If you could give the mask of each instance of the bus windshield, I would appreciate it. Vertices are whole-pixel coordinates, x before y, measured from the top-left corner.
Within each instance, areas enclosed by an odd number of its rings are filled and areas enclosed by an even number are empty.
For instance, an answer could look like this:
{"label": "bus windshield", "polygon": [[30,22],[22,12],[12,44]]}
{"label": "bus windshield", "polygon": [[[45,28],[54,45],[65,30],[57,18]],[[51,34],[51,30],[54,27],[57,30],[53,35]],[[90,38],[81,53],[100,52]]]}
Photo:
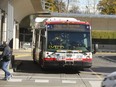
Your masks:
{"label": "bus windshield", "polygon": [[90,37],[90,32],[84,32],[70,31],[59,31],[61,30],[57,31],[54,31],[50,30],[52,31],[49,30],[47,34],[48,35],[47,42],[47,47],[48,51],[64,50],[81,50],[82,52],[86,52],[91,50],[91,49],[90,46],[91,48]]}

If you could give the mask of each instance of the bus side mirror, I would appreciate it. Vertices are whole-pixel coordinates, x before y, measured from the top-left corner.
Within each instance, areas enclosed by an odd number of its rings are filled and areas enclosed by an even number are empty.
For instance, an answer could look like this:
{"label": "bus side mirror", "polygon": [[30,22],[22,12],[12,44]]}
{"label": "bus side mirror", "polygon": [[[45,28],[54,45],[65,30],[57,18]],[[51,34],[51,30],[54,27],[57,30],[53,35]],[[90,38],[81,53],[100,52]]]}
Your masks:
{"label": "bus side mirror", "polygon": [[94,55],[98,50],[98,44],[94,44],[94,50],[93,48],[92,52]]}

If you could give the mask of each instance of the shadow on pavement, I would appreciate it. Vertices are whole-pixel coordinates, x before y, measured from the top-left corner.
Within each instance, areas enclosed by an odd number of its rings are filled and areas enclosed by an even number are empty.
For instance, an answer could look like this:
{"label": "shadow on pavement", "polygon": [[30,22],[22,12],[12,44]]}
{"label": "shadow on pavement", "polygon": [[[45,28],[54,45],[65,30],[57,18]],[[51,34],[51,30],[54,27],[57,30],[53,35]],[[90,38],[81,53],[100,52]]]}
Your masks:
{"label": "shadow on pavement", "polygon": [[97,56],[100,58],[111,62],[115,62],[116,64],[116,56]]}
{"label": "shadow on pavement", "polygon": [[[16,72],[27,73],[39,73],[52,74],[57,74],[62,73],[69,74],[73,74],[80,73],[79,70],[81,69],[70,68],[72,67],[66,68],[51,68],[43,70],[40,68],[39,64],[35,64],[33,61],[29,60],[22,60],[21,62],[17,67],[17,68]],[[15,62],[19,61],[21,60],[15,60]]]}
{"label": "shadow on pavement", "polygon": [[[104,56],[97,56],[99,57],[96,57],[100,59],[100,63],[102,63],[102,60],[105,60],[105,64],[103,63],[105,65],[99,66],[99,65],[91,67],[93,68],[91,69],[95,72],[102,73],[110,73],[116,71],[116,65],[115,67],[116,63],[116,56],[112,55],[114,56],[110,56],[106,55],[108,56],[102,55]],[[111,65],[109,65],[110,63]],[[113,64],[114,65],[112,65],[112,64]]]}
{"label": "shadow on pavement", "polygon": [[94,67],[91,69],[95,72],[102,73],[110,73],[116,71],[116,67],[107,67],[103,66],[105,67]]}

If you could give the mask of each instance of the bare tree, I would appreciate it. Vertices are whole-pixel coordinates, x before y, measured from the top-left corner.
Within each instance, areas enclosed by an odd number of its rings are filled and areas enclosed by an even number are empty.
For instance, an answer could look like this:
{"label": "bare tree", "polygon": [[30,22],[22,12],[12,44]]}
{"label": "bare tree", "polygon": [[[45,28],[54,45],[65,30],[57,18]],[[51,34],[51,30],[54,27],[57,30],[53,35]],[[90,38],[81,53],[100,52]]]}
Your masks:
{"label": "bare tree", "polygon": [[74,13],[75,13],[79,12],[79,7],[75,5],[72,5],[69,11],[69,12]]}
{"label": "bare tree", "polygon": [[53,4],[54,4],[57,12],[59,13],[60,12],[61,13],[65,11],[66,6],[64,2],[62,1],[64,0],[55,0]]}
{"label": "bare tree", "polygon": [[92,13],[96,14],[97,10],[97,5],[98,1],[96,0],[87,0],[87,3],[85,7],[86,8],[85,13]]}
{"label": "bare tree", "polygon": [[[78,3],[80,1],[78,0],[65,0],[67,1],[67,5],[66,10],[67,12],[71,12],[70,11],[75,9],[76,12],[76,9],[79,9],[78,6],[77,7],[74,3]],[[71,8],[72,9],[69,9],[69,5]],[[72,2],[74,4],[71,5]]]}

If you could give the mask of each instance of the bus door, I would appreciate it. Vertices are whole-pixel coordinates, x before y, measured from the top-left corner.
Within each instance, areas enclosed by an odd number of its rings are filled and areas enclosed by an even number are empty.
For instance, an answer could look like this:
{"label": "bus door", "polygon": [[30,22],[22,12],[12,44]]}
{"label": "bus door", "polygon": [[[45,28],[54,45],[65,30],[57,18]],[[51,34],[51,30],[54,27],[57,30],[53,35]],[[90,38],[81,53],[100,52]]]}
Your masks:
{"label": "bus door", "polygon": [[41,30],[35,30],[35,39],[34,37],[35,43],[33,43],[34,48],[33,49],[33,60],[34,62],[38,60],[39,60],[39,56],[40,48],[40,42]]}
{"label": "bus door", "polygon": [[46,49],[46,35],[45,34],[46,30],[44,29],[41,30],[40,41],[40,51],[41,49],[40,54],[40,59],[41,59],[45,56],[43,55]]}

